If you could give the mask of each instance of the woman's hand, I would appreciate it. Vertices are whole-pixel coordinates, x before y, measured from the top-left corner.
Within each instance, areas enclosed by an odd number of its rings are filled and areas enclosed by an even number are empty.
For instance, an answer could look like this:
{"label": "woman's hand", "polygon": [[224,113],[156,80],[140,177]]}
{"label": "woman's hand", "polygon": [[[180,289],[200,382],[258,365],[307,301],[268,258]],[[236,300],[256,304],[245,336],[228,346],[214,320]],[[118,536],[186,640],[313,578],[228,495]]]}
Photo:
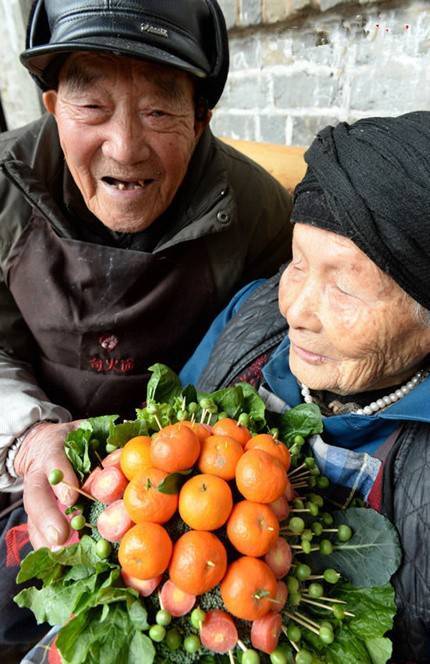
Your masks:
{"label": "woman's hand", "polygon": [[78,497],[78,493],[61,483],[53,487],[49,484],[48,477],[51,471],[56,468],[60,469],[63,473],[65,482],[73,486],[79,487],[79,483],[67,458],[64,451],[64,441],[69,432],[79,427],[80,421],[56,424],[44,422],[34,425],[27,433],[15,459],[15,470],[18,476],[24,478],[24,507],[28,516],[28,525],[30,539],[34,548],[58,546],[64,544],[68,539],[70,532],[68,521],[58,508],[57,499],[66,506],[74,504]]}

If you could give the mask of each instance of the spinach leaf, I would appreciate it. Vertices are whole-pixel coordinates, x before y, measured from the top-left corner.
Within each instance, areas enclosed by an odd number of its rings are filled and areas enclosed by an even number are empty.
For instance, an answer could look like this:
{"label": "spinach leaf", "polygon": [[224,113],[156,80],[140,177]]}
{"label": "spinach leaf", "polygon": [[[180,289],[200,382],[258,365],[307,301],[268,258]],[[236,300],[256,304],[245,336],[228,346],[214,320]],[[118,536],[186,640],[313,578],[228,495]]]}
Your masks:
{"label": "spinach leaf", "polygon": [[280,419],[280,439],[288,445],[292,443],[295,436],[300,435],[305,439],[312,434],[322,433],[323,429],[322,418],[320,410],[317,405],[312,403],[308,404],[304,403],[297,406],[283,413]]}
{"label": "spinach leaf", "polygon": [[165,402],[169,403],[172,399],[180,394],[182,390],[182,386],[178,377],[170,368],[163,364],[158,363],[148,367],[152,374],[148,382],[147,389],[147,402]]}
{"label": "spinach leaf", "polygon": [[365,641],[366,645],[372,664],[384,664],[391,658],[392,652],[392,642],[387,638],[377,638],[373,639],[369,639]]}
{"label": "spinach leaf", "polygon": [[353,613],[355,617],[351,618],[348,622],[349,629],[358,637],[364,640],[377,639],[384,636],[386,632],[392,628],[393,620],[396,611],[395,602],[395,595],[393,587],[389,584],[383,586],[356,588],[349,584],[344,584],[337,589],[336,597],[347,602],[348,610]]}
{"label": "spinach leaf", "polygon": [[131,438],[143,435],[143,436],[148,435],[148,428],[144,420],[138,420],[124,422],[119,424],[113,424],[110,429],[109,434],[106,440],[106,444],[114,446],[118,448],[123,447]]}
{"label": "spinach leaf", "polygon": [[169,474],[163,480],[157,487],[158,491],[165,494],[178,494],[181,487],[186,480],[188,475],[192,472],[192,469],[188,469],[190,470],[181,471]]}
{"label": "spinach leaf", "polygon": [[247,383],[238,383],[241,389],[244,397],[243,409],[250,417],[257,430],[261,430],[266,425],[265,412],[265,406],[264,402],[253,387]]}
{"label": "spinach leaf", "polygon": [[79,580],[75,580],[72,584],[66,584],[61,581],[38,589],[34,587],[24,589],[19,594],[15,596],[14,601],[21,607],[28,607],[34,614],[38,623],[48,622],[52,626],[65,623],[74,611],[81,598],[88,593],[90,594],[95,591],[98,575],[94,574],[85,578]]}
{"label": "spinach leaf", "polygon": [[337,633],[334,641],[327,649],[324,653],[327,664],[372,664],[371,660],[364,642],[356,637],[350,630],[348,625],[344,625],[339,633]]}
{"label": "spinach leaf", "polygon": [[104,416],[100,416],[88,419],[87,422],[91,425],[92,437],[97,438],[101,442],[105,442],[110,433],[112,427],[119,416],[117,415],[108,415]]}
{"label": "spinach leaf", "polygon": [[92,429],[81,427],[73,431],[69,432],[65,440],[65,453],[81,482],[86,475],[91,471],[91,461],[89,453],[89,445],[92,438]]}
{"label": "spinach leaf", "polygon": [[91,457],[90,452],[94,444],[101,443],[104,445],[115,422],[118,418],[118,415],[109,415],[89,419],[82,422],[81,426],[76,430],[69,432],[65,440],[65,452],[81,482],[82,482],[91,470]]}
{"label": "spinach leaf", "polygon": [[244,409],[244,395],[240,385],[234,385],[236,386],[226,388],[210,393],[203,393],[199,392],[198,395],[199,400],[205,397],[209,398],[217,405],[219,412],[226,412],[228,417],[235,419],[237,419]]}
{"label": "spinach leaf", "polygon": [[355,586],[360,587],[383,586],[388,583],[392,575],[397,569],[401,561],[401,549],[397,532],[389,520],[374,510],[366,508],[348,508],[347,510],[334,512],[334,527],[344,524],[349,525],[353,531],[353,536],[347,543],[334,542],[334,551],[329,556],[314,552],[310,557],[312,569],[319,571],[332,566]]}
{"label": "spinach leaf", "polygon": [[136,631],[131,641],[128,656],[128,664],[142,664],[147,662],[149,664],[155,660],[155,648],[150,638],[138,631]]}

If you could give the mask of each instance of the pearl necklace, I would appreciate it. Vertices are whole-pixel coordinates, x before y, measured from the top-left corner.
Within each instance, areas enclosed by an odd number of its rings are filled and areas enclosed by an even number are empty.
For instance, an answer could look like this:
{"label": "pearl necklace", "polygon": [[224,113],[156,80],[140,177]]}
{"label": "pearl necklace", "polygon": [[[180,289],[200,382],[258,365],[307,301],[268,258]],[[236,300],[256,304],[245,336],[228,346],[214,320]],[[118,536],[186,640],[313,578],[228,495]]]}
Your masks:
{"label": "pearl necklace", "polygon": [[[389,394],[377,400],[362,408],[359,408],[352,412],[358,415],[371,415],[385,408],[398,401],[408,394],[421,382],[429,375],[430,370],[418,370],[415,375],[402,386]],[[314,399],[310,393],[310,388],[301,383],[301,393],[304,399],[305,403],[313,403]],[[329,409],[331,405],[329,404]]]}

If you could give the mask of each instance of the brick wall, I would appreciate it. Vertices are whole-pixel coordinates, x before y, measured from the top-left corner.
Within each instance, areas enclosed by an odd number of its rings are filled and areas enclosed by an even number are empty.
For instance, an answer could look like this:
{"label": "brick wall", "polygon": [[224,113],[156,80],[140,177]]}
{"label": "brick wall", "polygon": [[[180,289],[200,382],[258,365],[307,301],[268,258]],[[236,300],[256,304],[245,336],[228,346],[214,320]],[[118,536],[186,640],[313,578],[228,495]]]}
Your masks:
{"label": "brick wall", "polygon": [[214,114],[212,125],[217,135],[294,145],[308,145],[320,127],[340,121],[352,121],[370,115],[394,115],[418,109],[430,109],[430,2],[426,0],[410,0],[383,2],[374,0],[219,0],[225,14],[230,33],[231,67],[226,89]]}

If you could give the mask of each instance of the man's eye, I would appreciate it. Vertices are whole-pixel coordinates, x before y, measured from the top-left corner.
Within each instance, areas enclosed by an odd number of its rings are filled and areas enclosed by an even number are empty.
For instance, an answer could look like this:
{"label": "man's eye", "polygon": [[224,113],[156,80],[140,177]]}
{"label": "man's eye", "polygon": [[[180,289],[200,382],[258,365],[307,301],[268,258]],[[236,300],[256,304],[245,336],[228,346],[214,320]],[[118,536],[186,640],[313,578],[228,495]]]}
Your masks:
{"label": "man's eye", "polygon": [[159,110],[154,110],[149,113],[149,115],[152,117],[158,118],[163,117],[167,114],[163,111]]}

